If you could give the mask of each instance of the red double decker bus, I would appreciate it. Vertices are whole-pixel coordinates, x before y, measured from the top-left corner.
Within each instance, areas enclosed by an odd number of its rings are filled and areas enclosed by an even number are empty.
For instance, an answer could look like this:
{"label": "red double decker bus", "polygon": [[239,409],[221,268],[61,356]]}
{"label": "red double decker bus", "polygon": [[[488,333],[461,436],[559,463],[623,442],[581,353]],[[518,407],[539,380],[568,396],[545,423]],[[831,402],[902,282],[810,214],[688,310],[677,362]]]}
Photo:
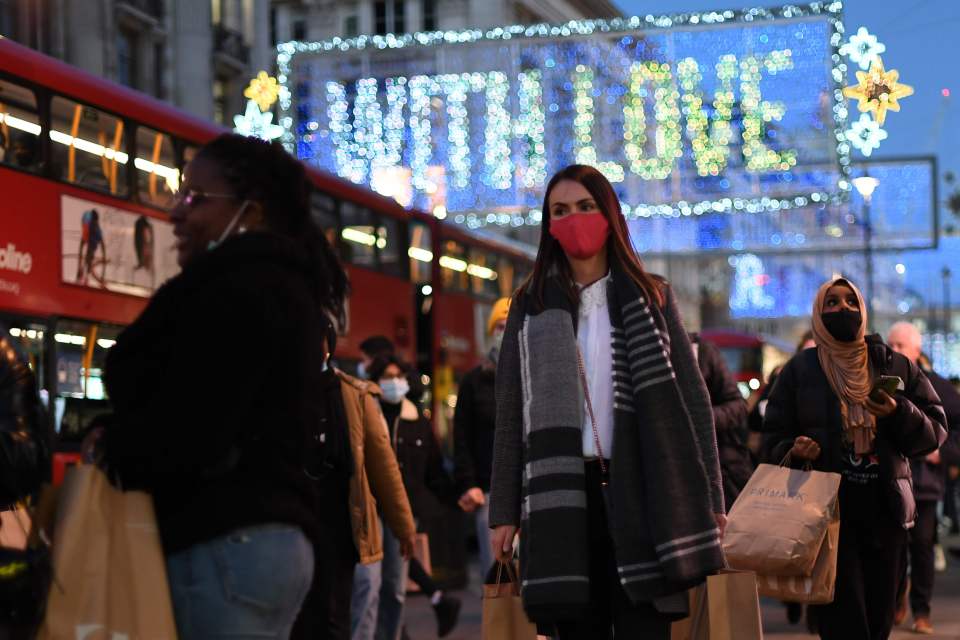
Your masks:
{"label": "red double decker bus", "polygon": [[[153,291],[177,272],[169,213],[183,168],[197,148],[224,130],[145,95],[101,79],[6,40],[0,39],[0,300],[0,321],[30,354],[61,445],[74,441],[95,413],[108,410],[100,377],[105,355],[124,326],[140,313]],[[446,406],[458,376],[474,365],[484,349],[484,318],[495,298],[510,294],[532,266],[531,255],[507,243],[478,237],[423,213],[411,211],[364,188],[308,167],[315,189],[312,205],[314,219],[337,249],[350,275],[353,292],[348,304],[348,322],[338,348],[339,363],[348,369],[360,358],[358,343],[371,334],[391,337],[404,357],[415,363],[424,374],[441,380],[435,406]]]}
{"label": "red double decker bus", "polygon": [[786,362],[792,354],[787,343],[759,335],[727,330],[705,330],[700,332],[701,338],[717,346],[729,370],[735,377],[742,395],[748,399],[760,390],[772,371]]}

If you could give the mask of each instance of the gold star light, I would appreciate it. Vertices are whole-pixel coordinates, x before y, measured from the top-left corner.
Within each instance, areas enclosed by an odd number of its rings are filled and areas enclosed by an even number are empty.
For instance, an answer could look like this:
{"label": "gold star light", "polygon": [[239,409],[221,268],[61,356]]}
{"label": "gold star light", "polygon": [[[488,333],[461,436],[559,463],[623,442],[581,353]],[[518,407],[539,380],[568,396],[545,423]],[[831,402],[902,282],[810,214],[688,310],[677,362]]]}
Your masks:
{"label": "gold star light", "polygon": [[276,78],[268,76],[267,72],[261,70],[255,78],[251,80],[243,95],[257,104],[261,111],[266,112],[274,102],[278,99],[279,93],[279,86]]}
{"label": "gold star light", "polygon": [[912,87],[898,82],[900,74],[895,70],[885,71],[882,59],[878,57],[867,72],[857,71],[856,75],[859,85],[843,88],[843,95],[849,98],[857,98],[859,111],[873,113],[878,124],[883,126],[887,110],[900,112],[899,99],[912,95],[914,91]]}

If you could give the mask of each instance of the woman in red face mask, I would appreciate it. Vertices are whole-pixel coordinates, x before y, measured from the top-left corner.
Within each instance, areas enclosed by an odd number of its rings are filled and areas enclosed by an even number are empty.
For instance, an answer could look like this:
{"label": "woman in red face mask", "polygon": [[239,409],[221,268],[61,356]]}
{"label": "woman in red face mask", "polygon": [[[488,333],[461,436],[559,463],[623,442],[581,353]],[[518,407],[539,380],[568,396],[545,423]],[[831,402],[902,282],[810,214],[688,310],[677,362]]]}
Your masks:
{"label": "woman in red face mask", "polygon": [[719,540],[725,523],[723,494],[709,397],[668,282],[647,273],[633,248],[617,196],[609,182],[593,167],[573,165],[556,174],[547,186],[539,251],[532,274],[514,295],[502,343],[497,374],[497,416],[490,507],[493,551],[502,562],[510,559],[514,538],[519,528],[522,593],[526,611],[542,630],[561,639],[670,638],[669,623],[687,610],[684,591],[724,565]]}

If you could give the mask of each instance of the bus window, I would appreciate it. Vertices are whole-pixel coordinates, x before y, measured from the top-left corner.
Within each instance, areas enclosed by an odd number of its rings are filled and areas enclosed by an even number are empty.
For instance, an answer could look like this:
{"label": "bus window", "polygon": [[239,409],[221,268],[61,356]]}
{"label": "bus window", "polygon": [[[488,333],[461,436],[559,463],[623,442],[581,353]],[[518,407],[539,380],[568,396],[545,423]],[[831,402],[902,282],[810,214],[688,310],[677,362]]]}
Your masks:
{"label": "bus window", "polygon": [[336,201],[328,195],[320,192],[314,191],[311,195],[311,217],[313,222],[322,232],[327,239],[334,251],[338,251],[337,231],[339,227],[336,209]]}
{"label": "bus window", "polygon": [[31,171],[39,170],[41,160],[40,145],[40,135],[41,129],[37,113],[36,100],[32,90],[4,80],[0,80],[0,163]]}
{"label": "bus window", "polygon": [[376,245],[379,255],[379,263],[382,271],[390,275],[406,278],[407,261],[402,257],[406,246],[401,232],[402,221],[382,215],[376,230]]}
{"label": "bus window", "polygon": [[102,376],[108,350],[114,345],[121,328],[116,326],[71,320],[59,320],[55,326],[56,397],[54,403],[55,428],[63,441],[79,441],[92,416],[88,409],[106,409],[106,395],[102,380]]}
{"label": "bus window", "polygon": [[372,213],[363,207],[348,201],[341,201],[341,214],[342,228],[340,232],[342,253],[343,260],[348,263],[369,268],[376,268],[376,257],[375,246],[377,241]]}
{"label": "bus window", "polygon": [[176,166],[174,150],[172,139],[167,135],[138,125],[136,135],[136,157],[134,163],[136,173],[139,198],[141,202],[167,210],[172,207],[175,193],[179,187],[180,173]]}
{"label": "bus window", "polygon": [[431,230],[426,224],[412,221],[409,225],[409,246],[407,252],[409,259],[410,278],[412,282],[419,285],[432,283],[432,247]]}
{"label": "bus window", "polygon": [[443,287],[446,291],[469,292],[469,277],[467,271],[468,266],[466,250],[462,244],[452,240],[443,241],[443,254],[439,260]]}
{"label": "bus window", "polygon": [[125,150],[124,122],[115,116],[61,97],[54,97],[51,103],[51,124],[52,155],[55,174],[63,180],[120,196],[126,196],[128,191],[126,176],[128,156]]}
{"label": "bus window", "polygon": [[470,277],[471,292],[478,297],[496,299],[500,293],[498,284],[499,274],[497,270],[498,264],[497,255],[472,248],[469,253],[469,262],[467,268],[467,272]]}

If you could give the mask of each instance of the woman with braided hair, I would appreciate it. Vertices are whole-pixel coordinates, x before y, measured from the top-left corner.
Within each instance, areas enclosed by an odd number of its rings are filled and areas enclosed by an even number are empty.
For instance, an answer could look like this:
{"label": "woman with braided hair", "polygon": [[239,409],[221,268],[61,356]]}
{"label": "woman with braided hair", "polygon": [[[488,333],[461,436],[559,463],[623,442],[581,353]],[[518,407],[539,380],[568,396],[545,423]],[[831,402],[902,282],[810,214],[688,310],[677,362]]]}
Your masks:
{"label": "woman with braided hair", "polygon": [[160,288],[139,318],[120,335],[106,362],[105,382],[115,410],[103,436],[105,463],[127,488],[142,488],[153,494],[180,638],[287,638],[313,579],[315,541],[322,538],[322,514],[317,508],[317,484],[329,475],[350,474],[349,445],[322,452],[321,465],[317,458],[320,426],[343,411],[329,405],[336,394],[324,394],[325,330],[331,318],[341,318],[348,280],[326,240],[310,219],[310,185],[303,167],[277,144],[227,133],[209,143],[191,160],[171,215],[181,273]]}

